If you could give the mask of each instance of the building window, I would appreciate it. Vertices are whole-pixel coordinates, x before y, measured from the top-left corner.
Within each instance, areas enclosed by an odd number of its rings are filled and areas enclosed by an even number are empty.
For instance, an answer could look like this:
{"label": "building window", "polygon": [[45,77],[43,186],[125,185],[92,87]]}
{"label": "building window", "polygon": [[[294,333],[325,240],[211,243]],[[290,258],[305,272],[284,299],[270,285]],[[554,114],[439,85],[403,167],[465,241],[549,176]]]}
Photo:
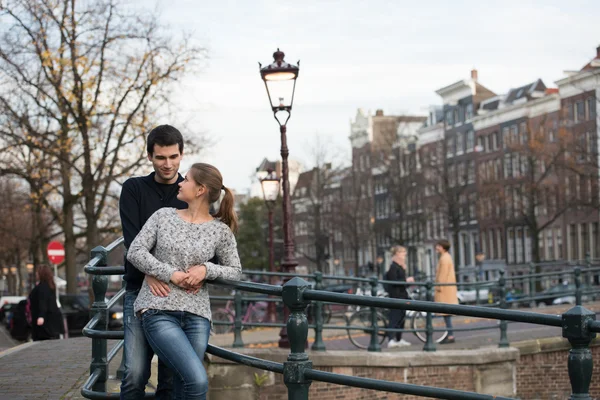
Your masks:
{"label": "building window", "polygon": [[462,132],[458,132],[456,136],[456,154],[459,155],[463,154],[464,150],[464,141],[463,134]]}
{"label": "building window", "polygon": [[512,172],[511,155],[509,154],[505,154],[504,159],[504,177],[507,178],[512,177]]}
{"label": "building window", "polygon": [[454,140],[453,138],[449,138],[446,140],[447,148],[447,158],[453,157],[454,155],[455,150],[454,145]]}
{"label": "building window", "polygon": [[454,123],[457,124],[461,122],[460,113],[460,109],[461,108],[457,107],[454,110]]}
{"label": "building window", "polygon": [[555,258],[554,250],[553,235],[553,230],[551,229],[547,229],[546,231],[545,229],[546,235],[546,241],[548,257],[548,260],[554,260]]}
{"label": "building window", "polygon": [[508,228],[507,232],[508,236],[507,241],[507,262],[510,264],[514,263],[514,232],[513,228]]}
{"label": "building window", "polygon": [[455,165],[451,165],[448,169],[448,183],[449,187],[454,187],[456,183],[456,170]]}
{"label": "building window", "polygon": [[588,223],[583,223],[582,225],[581,223],[581,227],[582,235],[581,233],[582,245],[582,255],[581,259],[583,259],[589,252],[590,254],[590,245],[589,238],[590,240],[589,227],[590,227]]}
{"label": "building window", "polygon": [[512,158],[512,175],[515,177],[519,177],[520,175],[520,165],[519,167],[520,159],[520,154],[518,153],[513,153]]}
{"label": "building window", "polygon": [[542,261],[546,259],[544,242],[545,244],[543,232],[539,232],[538,234],[538,238],[539,256],[540,260],[542,260]]}
{"label": "building window", "polygon": [[519,132],[519,142],[522,146],[523,145],[527,143],[528,136],[527,131],[527,126],[526,122],[522,122],[520,123]]}
{"label": "building window", "polygon": [[473,116],[473,104],[467,104],[466,109],[466,120],[470,120]]}
{"label": "building window", "polygon": [[450,127],[454,125],[453,113],[450,110],[446,112],[446,123],[448,127]]}
{"label": "building window", "polygon": [[510,142],[512,145],[516,145],[518,142],[518,128],[517,124],[515,124],[511,126],[511,133]]}
{"label": "building window", "polygon": [[495,133],[492,133],[491,138],[490,149],[494,151],[498,149],[498,132],[494,132]]}
{"label": "building window", "polygon": [[579,259],[578,242],[578,232],[577,225],[575,224],[571,224],[568,226],[569,230],[569,244],[570,252],[569,256],[570,260],[575,260]]}
{"label": "building window", "polygon": [[465,165],[466,164],[462,162],[458,164],[458,182],[459,186],[460,186],[464,185],[466,181]]}
{"label": "building window", "polygon": [[584,102],[582,101],[577,101],[575,105],[575,122],[580,122],[585,120],[585,109]]}
{"label": "building window", "polygon": [[474,148],[475,134],[473,130],[469,130],[467,133],[466,150],[468,152],[474,151],[473,150]]}
{"label": "building window", "polygon": [[595,119],[596,115],[595,108],[595,97],[591,97],[587,99],[586,103],[586,107],[587,119],[591,120]]}
{"label": "building window", "polygon": [[469,184],[475,183],[475,164],[473,160],[469,160],[467,164],[467,173],[468,175],[467,180]]}
{"label": "building window", "polygon": [[562,260],[564,256],[563,252],[562,233],[562,229],[560,228],[555,228],[556,248],[557,260]]}
{"label": "building window", "polygon": [[509,134],[509,129],[508,127],[504,127],[502,130],[502,134],[503,146],[504,149],[508,148],[508,145],[510,141]]}
{"label": "building window", "polygon": [[523,261],[523,241],[522,228],[516,228],[515,230],[515,234],[516,256],[516,263],[522,263]]}
{"label": "building window", "polygon": [[599,239],[598,234],[598,230],[599,226],[598,222],[594,222],[592,225],[592,234],[591,243],[592,241],[591,251],[590,255],[591,259],[596,259],[598,256],[598,241]]}
{"label": "building window", "polygon": [[497,229],[496,239],[497,241],[497,252],[496,254],[498,259],[503,259],[505,255],[504,252],[504,242],[503,240],[504,236],[502,230],[503,229]]}
{"label": "building window", "polygon": [[532,247],[530,231],[528,227],[524,227],[524,234],[525,254],[525,262],[531,262],[532,260]]}
{"label": "building window", "polygon": [[487,258],[491,259],[495,259],[496,258],[495,254],[496,244],[495,233],[494,229],[490,229],[489,234],[489,248],[487,256]]}

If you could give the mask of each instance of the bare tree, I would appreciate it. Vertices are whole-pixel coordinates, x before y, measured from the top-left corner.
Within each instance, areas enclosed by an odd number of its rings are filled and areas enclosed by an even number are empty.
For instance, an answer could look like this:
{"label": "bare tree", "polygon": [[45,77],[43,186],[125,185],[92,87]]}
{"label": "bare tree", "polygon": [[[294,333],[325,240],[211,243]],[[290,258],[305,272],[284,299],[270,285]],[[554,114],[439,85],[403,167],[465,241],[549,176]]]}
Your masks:
{"label": "bare tree", "polygon": [[[172,84],[194,68],[205,55],[204,49],[194,45],[188,38],[178,39],[171,37],[154,14],[135,13],[114,0],[78,3],[74,0],[8,0],[0,5],[0,20],[5,28],[0,41],[0,119],[10,123],[11,128],[0,132],[7,146],[26,146],[29,151],[41,151],[51,158],[50,194],[58,197],[60,205],[53,205],[65,242],[68,292],[76,291],[76,276],[75,259],[77,238],[84,238],[87,251],[97,245],[101,234],[119,229],[118,220],[104,217],[107,207],[114,205],[118,190],[117,182],[136,172],[145,158],[145,134],[156,119],[168,113]],[[76,219],[79,214],[83,216],[81,223]]]}

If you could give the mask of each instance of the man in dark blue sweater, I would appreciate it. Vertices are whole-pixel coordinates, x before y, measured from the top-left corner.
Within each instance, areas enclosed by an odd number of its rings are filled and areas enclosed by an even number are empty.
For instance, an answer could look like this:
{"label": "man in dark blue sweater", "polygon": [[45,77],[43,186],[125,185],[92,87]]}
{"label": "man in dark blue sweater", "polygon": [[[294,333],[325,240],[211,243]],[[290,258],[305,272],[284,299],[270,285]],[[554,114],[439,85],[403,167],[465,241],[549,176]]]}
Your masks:
{"label": "man in dark blue sweater", "polygon": [[[187,204],[177,199],[178,183],[184,179],[178,172],[183,153],[183,137],[177,129],[168,125],[162,125],[153,129],[148,135],[147,144],[148,160],[153,164],[154,172],[147,176],[130,178],[123,185],[119,204],[125,247],[128,248],[150,216],[159,209],[165,207],[173,207],[179,209],[187,208]],[[154,354],[146,339],[140,322],[134,314],[133,306],[145,277],[153,294],[157,296],[166,296],[169,292],[169,285],[151,276],[146,276],[125,259],[125,269],[126,293],[124,297],[124,345],[125,369],[121,387],[121,399],[142,399],[150,374],[151,360]],[[172,399],[173,374],[159,359],[158,370],[158,386],[156,392],[156,399]]]}

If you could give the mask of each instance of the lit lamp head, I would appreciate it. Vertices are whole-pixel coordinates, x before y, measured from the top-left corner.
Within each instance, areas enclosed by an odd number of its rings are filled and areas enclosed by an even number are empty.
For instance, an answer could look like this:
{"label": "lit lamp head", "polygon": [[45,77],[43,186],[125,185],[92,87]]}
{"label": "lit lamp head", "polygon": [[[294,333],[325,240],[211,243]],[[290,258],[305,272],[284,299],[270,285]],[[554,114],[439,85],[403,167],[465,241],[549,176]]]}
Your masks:
{"label": "lit lamp head", "polygon": [[270,211],[273,207],[278,197],[280,190],[280,179],[272,170],[268,170],[268,174],[265,178],[261,179],[261,185],[265,202]]}
{"label": "lit lamp head", "polygon": [[27,272],[31,274],[33,272],[34,268],[34,264],[30,263],[28,263],[27,265],[26,263]]}
{"label": "lit lamp head", "polygon": [[[299,71],[299,67],[288,63],[284,60],[285,54],[278,49],[273,55],[274,62],[264,67],[259,63],[261,77],[265,83],[266,90],[276,119],[280,125],[285,125],[290,117],[292,107],[294,98],[295,86]],[[281,111],[287,112],[287,117],[283,123],[277,118],[277,113]]]}

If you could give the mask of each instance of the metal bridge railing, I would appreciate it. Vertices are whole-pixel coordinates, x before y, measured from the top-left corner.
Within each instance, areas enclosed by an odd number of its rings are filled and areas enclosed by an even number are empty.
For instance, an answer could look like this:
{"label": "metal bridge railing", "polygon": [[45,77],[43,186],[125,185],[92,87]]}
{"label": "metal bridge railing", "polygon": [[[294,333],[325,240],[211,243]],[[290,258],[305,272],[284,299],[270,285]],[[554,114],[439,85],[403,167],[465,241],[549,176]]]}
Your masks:
{"label": "metal bridge railing", "polygon": [[[551,315],[525,311],[509,310],[505,298],[506,279],[501,275],[498,283],[501,309],[479,306],[453,305],[432,302],[434,285],[431,281],[418,284],[426,287],[426,301],[395,299],[376,297],[376,287],[380,282],[375,277],[368,280],[373,296],[360,296],[328,292],[320,289],[323,277],[318,274],[304,277],[315,277],[316,286],[299,277],[295,276],[282,286],[247,282],[228,281],[217,279],[210,284],[236,289],[236,311],[234,347],[242,347],[241,334],[242,325],[240,318],[242,297],[240,291],[255,293],[281,298],[291,312],[286,324],[291,348],[286,362],[282,364],[255,358],[229,351],[209,344],[208,353],[234,362],[282,374],[287,387],[289,399],[308,399],[308,391],[312,380],[381,391],[444,399],[506,399],[501,397],[462,391],[355,377],[314,370],[305,348],[309,326],[306,311],[308,305],[314,302],[317,322],[314,326],[316,350],[321,350],[319,340],[322,344],[322,303],[333,303],[369,307],[371,313],[370,342],[369,351],[380,351],[377,335],[380,330],[376,325],[377,308],[414,310],[427,313],[427,341],[423,350],[434,351],[432,317],[434,313],[448,314],[500,320],[501,339],[499,347],[507,347],[506,328],[507,321],[559,327],[572,346],[567,361],[572,390],[572,398],[591,400],[589,390],[593,368],[592,353],[588,345],[600,330],[600,322],[596,321],[595,313],[579,305],[560,315]],[[123,332],[108,331],[108,314],[111,306],[123,296],[123,289],[107,303],[105,299],[108,280],[107,275],[124,273],[123,267],[107,267],[108,254],[123,242],[121,238],[105,248],[100,246],[92,250],[92,259],[85,267],[86,272],[93,275],[93,287],[95,298],[92,308],[94,315],[83,331],[84,335],[92,338],[92,360],[90,366],[90,376],[81,389],[82,396],[91,399],[109,399],[118,398],[120,394],[105,392],[109,363],[123,346]],[[575,294],[580,305],[582,296],[580,267],[573,271],[576,288]],[[121,339],[111,350],[107,352],[107,339]],[[145,398],[153,398],[154,393],[147,393]],[[350,278],[357,282],[365,282],[360,278]],[[491,282],[481,282],[476,285],[489,285]],[[283,324],[265,324],[269,326],[283,326]]]}

